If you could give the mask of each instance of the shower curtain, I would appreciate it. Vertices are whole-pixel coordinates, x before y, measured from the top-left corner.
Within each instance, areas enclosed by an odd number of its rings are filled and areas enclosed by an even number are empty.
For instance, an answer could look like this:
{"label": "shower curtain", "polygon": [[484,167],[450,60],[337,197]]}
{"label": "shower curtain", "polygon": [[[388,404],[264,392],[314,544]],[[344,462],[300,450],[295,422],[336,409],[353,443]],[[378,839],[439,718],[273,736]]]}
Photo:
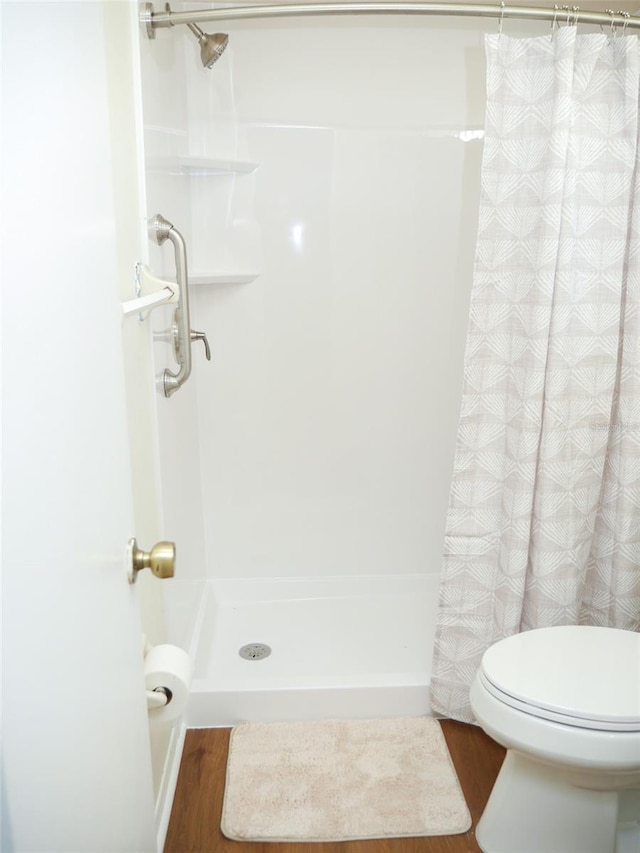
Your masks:
{"label": "shower curtain", "polygon": [[551,36],[522,39],[487,35],[487,103],[479,222],[461,410],[447,524],[431,694],[433,711],[470,722],[469,689],[484,651],[499,639],[532,628],[580,623],[640,630],[640,181],[638,170],[638,110],[640,57],[638,38],[606,33],[578,35],[575,27],[564,27]]}

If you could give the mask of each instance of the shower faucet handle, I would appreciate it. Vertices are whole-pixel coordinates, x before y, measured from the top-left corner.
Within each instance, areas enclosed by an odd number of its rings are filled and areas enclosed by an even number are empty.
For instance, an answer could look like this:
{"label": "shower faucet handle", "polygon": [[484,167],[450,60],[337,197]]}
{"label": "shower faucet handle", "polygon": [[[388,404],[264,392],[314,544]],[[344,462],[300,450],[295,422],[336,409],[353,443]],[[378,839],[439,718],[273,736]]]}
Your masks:
{"label": "shower faucet handle", "polygon": [[206,359],[211,362],[211,353],[209,345],[207,338],[206,333],[196,331],[192,329],[190,332],[190,337],[191,341],[202,341],[204,345]]}

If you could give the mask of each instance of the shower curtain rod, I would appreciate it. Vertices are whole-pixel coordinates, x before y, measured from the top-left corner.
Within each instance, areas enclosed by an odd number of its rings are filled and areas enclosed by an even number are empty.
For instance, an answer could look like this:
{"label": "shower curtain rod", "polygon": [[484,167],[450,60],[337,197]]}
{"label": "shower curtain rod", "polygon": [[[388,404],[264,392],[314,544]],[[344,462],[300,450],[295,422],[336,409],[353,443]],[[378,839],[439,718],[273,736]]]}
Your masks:
{"label": "shower curtain rod", "polygon": [[521,6],[510,6],[505,3],[487,4],[416,2],[384,2],[373,0],[373,2],[350,2],[308,3],[254,6],[228,7],[213,9],[171,12],[167,3],[167,12],[154,12],[152,3],[143,4],[142,22],[146,24],[147,33],[150,38],[155,38],[155,30],[176,25],[258,18],[301,16],[364,14],[407,14],[486,17],[504,19],[534,19],[559,23],[607,25],[613,27],[640,29],[640,16],[631,16],[629,12],[608,10],[601,12],[581,11],[578,6],[556,6],[552,8]]}

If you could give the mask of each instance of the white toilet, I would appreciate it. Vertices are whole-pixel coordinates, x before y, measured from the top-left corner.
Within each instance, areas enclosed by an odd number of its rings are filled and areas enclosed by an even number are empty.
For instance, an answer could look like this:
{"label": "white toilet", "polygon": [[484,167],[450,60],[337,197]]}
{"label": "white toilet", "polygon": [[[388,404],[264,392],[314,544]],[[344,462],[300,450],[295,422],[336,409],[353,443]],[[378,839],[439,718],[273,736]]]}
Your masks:
{"label": "white toilet", "polygon": [[640,634],[611,628],[583,626],[561,626],[528,631],[500,641],[486,651],[471,690],[471,705],[479,724],[492,738],[507,748],[507,755],[475,834],[483,853],[638,853],[640,849]]}

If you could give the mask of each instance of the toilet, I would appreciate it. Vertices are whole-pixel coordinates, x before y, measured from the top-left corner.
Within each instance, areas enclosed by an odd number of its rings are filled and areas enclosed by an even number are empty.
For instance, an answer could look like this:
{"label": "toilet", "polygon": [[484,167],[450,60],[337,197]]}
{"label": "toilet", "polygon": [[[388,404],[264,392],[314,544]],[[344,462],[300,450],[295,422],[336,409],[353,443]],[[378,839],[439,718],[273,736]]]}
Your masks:
{"label": "toilet", "polygon": [[640,849],[640,633],[609,628],[586,626],[560,626],[527,631],[499,641],[485,652],[471,689],[471,707],[482,730],[507,749],[506,757],[475,833],[483,853],[638,853]]}

